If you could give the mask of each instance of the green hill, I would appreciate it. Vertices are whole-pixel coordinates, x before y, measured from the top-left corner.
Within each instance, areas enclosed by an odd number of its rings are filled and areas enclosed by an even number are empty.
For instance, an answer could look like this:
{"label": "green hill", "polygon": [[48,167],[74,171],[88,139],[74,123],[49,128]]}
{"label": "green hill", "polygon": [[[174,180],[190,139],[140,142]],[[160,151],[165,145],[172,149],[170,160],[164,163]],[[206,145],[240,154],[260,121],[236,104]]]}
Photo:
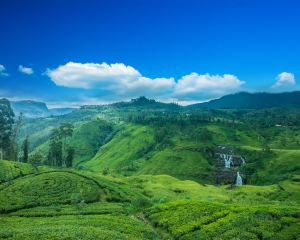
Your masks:
{"label": "green hill", "polygon": [[168,138],[158,140],[159,129],[157,129],[147,126],[133,125],[123,126],[123,129],[108,143],[99,149],[98,153],[89,161],[82,164],[84,166],[91,170],[100,172],[107,168],[112,173],[124,174],[128,175],[137,174],[168,174],[183,179],[192,179],[200,181],[209,181],[212,170],[212,167],[205,158],[199,149],[192,149],[187,146],[181,145],[184,143],[177,140],[175,136],[168,136]]}

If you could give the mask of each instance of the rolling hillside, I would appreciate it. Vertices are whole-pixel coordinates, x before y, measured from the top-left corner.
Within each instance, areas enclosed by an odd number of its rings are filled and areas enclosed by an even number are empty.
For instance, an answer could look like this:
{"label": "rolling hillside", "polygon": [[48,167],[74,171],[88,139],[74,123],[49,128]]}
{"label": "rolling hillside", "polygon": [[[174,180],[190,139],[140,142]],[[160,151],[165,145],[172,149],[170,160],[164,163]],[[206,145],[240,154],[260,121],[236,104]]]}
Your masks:
{"label": "rolling hillside", "polygon": [[[84,106],[65,115],[26,120],[18,136],[21,143],[28,134],[30,143],[30,156],[39,152],[43,162],[39,167],[24,163],[0,160],[0,239],[181,239],[216,239],[220,236],[224,239],[297,239],[299,235],[300,217],[300,151],[300,126],[297,119],[298,111],[287,107],[281,111],[274,109],[243,110],[237,109],[193,109],[180,107],[174,104],[165,104],[141,98],[129,102],[102,106]],[[59,127],[63,123],[72,123],[74,127],[73,135],[65,142],[75,148],[73,168],[46,166],[50,140],[49,135],[52,130]],[[224,160],[218,151],[222,154],[230,153],[234,158],[230,169],[224,168]],[[237,170],[241,174],[244,186],[235,185]]]}
{"label": "rolling hillside", "polygon": [[[127,103],[114,104],[105,106],[85,106],[66,115],[27,121],[21,130],[20,141],[29,134],[31,151],[41,151],[46,159],[48,148],[48,142],[50,131],[62,123],[71,122],[75,125],[74,133],[69,142],[75,149],[75,158],[73,164],[76,168],[99,172],[107,172],[121,176],[126,176],[146,174],[167,174],[183,180],[192,180],[204,183],[216,183],[216,172],[215,157],[212,156],[215,146],[222,145],[233,146],[239,152],[249,159],[244,169],[250,184],[271,184],[291,177],[295,174],[299,174],[298,158],[299,154],[297,150],[300,146],[300,128],[296,126],[276,126],[275,122],[284,123],[299,113],[291,112],[287,115],[284,111],[276,112],[271,111],[261,113],[261,110],[246,111],[242,113],[229,110],[222,111],[192,110],[177,109],[175,105],[162,104],[142,98]],[[267,143],[272,150],[272,155],[262,154],[262,146]],[[263,123],[267,116],[272,116],[274,123],[269,127]],[[281,117],[281,113],[289,117],[286,119]],[[276,174],[272,177],[272,172],[276,167]],[[252,121],[255,117],[256,121]]]}
{"label": "rolling hillside", "polygon": [[[81,239],[195,239],[200,236],[204,239],[213,239],[221,235],[227,238],[246,239],[296,239],[299,235],[300,214],[299,203],[299,181],[296,179],[276,185],[256,187],[252,186],[246,186],[233,188],[219,187],[211,185],[202,185],[192,181],[181,181],[168,176],[153,176],[149,175],[126,178],[114,178],[84,171],[60,170],[47,170],[37,169],[36,173],[26,172],[21,177],[16,174],[13,181],[5,172],[0,172],[0,178],[4,181],[0,185],[0,239],[60,239],[64,238]],[[18,163],[10,163],[11,171],[18,172]],[[0,165],[8,165],[7,161],[0,160]],[[23,164],[23,168],[30,169],[30,164]]]}

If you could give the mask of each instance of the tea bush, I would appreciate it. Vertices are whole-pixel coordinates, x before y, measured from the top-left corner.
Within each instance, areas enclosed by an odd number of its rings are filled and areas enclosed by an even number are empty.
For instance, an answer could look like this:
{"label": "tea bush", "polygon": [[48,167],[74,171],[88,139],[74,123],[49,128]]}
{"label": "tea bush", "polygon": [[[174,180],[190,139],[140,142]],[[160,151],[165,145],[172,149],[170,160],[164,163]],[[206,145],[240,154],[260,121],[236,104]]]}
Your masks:
{"label": "tea bush", "polygon": [[300,208],[261,206],[254,207],[248,206],[229,205],[196,201],[176,201],[155,206],[149,210],[147,215],[154,225],[162,228],[167,231],[176,239],[184,239],[188,240],[193,239],[280,239],[284,240],[293,239],[297,239],[300,235]]}

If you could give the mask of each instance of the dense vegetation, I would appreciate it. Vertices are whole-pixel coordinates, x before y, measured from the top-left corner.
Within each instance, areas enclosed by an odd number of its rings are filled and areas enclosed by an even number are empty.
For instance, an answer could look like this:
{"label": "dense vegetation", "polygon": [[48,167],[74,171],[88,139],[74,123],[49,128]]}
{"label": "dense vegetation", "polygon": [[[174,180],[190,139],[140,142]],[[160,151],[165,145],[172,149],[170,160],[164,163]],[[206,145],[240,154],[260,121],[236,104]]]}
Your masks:
{"label": "dense vegetation", "polygon": [[[181,107],[175,104],[160,103],[142,97],[128,102],[102,106],[84,106],[66,115],[32,119],[13,117],[8,101],[2,100],[0,121],[2,129],[7,129],[0,142],[3,158],[11,160],[0,160],[0,239],[267,239],[299,239],[300,233],[300,127],[299,123],[300,113],[298,108],[241,109],[202,109]],[[231,152],[234,157],[231,168],[227,170],[217,152],[221,150]],[[236,171],[241,173],[245,186],[235,186]]]}

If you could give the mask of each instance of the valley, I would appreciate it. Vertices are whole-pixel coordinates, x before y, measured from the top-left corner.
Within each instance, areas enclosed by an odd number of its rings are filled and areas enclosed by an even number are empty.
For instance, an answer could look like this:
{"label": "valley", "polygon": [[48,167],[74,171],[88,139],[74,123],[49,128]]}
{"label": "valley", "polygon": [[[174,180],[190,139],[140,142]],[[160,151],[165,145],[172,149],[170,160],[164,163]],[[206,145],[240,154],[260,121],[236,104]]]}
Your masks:
{"label": "valley", "polygon": [[[28,161],[24,163],[23,158],[0,160],[0,239],[283,239],[300,239],[300,126],[298,122],[299,110],[285,107],[284,111],[275,108],[263,109],[214,109],[181,107],[175,104],[165,104],[141,97],[132,101],[100,106],[84,106],[64,115],[33,118],[24,118],[16,143],[21,146],[27,138],[30,143]],[[73,131],[64,138],[53,134],[57,130],[68,132],[69,128]],[[54,154],[55,146],[61,146],[62,152],[61,162]],[[74,151],[71,164],[67,166],[68,150],[71,146]],[[271,116],[272,121],[265,122]]]}

